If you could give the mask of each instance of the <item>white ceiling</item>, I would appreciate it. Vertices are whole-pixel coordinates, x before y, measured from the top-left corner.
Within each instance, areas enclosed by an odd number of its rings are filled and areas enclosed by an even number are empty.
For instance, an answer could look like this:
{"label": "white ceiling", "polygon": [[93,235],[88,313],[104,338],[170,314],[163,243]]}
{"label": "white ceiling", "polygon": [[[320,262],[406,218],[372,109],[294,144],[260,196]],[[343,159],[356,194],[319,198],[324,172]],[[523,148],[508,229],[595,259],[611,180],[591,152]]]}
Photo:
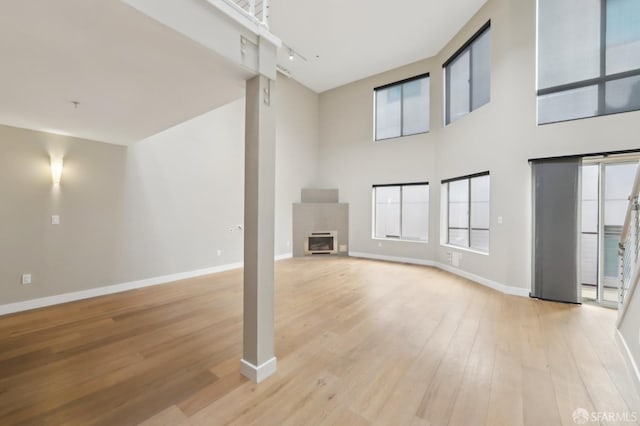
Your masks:
{"label": "white ceiling", "polygon": [[[113,143],[127,144],[142,139],[242,96],[247,75],[202,46],[158,23],[117,0],[0,0],[0,123]],[[393,2],[380,0],[270,0],[270,28],[273,33],[307,59],[296,56],[295,61],[289,61],[286,47],[280,50],[279,64],[291,71],[292,77],[317,93],[436,54],[487,0],[397,0]],[[73,101],[79,102],[79,108],[74,108]]]}
{"label": "white ceiling", "polygon": [[293,78],[317,92],[321,92],[437,54],[444,46],[480,8],[487,0],[305,0],[270,0],[269,22],[271,31],[285,43],[306,58],[306,62],[297,56],[290,62],[286,47],[279,51],[279,65],[291,71]]}
{"label": "white ceiling", "polygon": [[[0,123],[120,144],[136,141],[215,108],[244,94],[244,76],[207,49],[147,17],[117,0],[0,0]],[[77,109],[73,107],[72,100],[81,103]]]}

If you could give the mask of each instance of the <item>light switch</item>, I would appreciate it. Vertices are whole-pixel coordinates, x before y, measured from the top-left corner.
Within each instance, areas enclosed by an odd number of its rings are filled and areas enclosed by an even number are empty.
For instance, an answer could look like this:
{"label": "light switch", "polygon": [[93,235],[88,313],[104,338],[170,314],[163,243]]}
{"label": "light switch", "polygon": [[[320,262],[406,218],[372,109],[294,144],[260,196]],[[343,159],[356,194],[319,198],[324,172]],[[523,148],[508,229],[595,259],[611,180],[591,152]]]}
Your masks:
{"label": "light switch", "polygon": [[51,217],[51,221],[52,225],[59,225],[60,223],[60,216],[58,215],[52,215]]}
{"label": "light switch", "polygon": [[503,222],[503,218],[502,216],[498,216],[497,221],[498,219],[498,224],[502,224]]}

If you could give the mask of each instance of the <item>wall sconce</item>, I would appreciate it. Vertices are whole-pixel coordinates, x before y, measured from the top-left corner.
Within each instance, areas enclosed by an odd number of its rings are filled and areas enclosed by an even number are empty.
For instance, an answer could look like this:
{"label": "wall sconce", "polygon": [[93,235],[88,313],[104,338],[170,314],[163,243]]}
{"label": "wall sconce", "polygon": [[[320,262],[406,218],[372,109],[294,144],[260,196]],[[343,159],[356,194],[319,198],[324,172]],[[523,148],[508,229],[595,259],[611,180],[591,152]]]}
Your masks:
{"label": "wall sconce", "polygon": [[63,167],[63,158],[61,157],[53,158],[55,157],[51,156],[51,172],[53,184],[57,186],[60,184]]}

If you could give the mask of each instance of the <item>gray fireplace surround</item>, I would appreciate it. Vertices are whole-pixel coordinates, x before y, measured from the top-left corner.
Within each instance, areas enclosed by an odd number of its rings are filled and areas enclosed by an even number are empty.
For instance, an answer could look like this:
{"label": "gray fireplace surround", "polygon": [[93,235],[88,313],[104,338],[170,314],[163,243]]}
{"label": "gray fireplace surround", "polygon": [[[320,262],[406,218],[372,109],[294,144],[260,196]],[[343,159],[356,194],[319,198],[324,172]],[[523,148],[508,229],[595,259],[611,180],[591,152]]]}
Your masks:
{"label": "gray fireplace surround", "polygon": [[293,217],[292,244],[293,257],[300,257],[305,256],[305,243],[308,237],[314,233],[321,232],[337,232],[337,255],[347,256],[349,236],[348,219],[349,215],[347,203],[339,203],[339,194],[338,189],[312,189],[302,188],[301,193],[301,203],[293,203],[292,219]]}

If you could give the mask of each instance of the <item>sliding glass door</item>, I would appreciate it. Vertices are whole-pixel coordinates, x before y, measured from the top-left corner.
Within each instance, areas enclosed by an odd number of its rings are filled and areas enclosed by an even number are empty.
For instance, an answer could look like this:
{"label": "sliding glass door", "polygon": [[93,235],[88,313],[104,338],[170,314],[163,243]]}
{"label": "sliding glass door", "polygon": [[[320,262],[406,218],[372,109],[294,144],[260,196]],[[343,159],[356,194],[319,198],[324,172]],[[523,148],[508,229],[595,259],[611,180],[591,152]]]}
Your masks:
{"label": "sliding glass door", "polygon": [[603,160],[587,162],[582,166],[581,249],[581,284],[583,300],[596,302],[600,304],[613,307],[617,305],[619,277],[619,266],[618,245],[630,194],[638,165],[637,161]]}
{"label": "sliding glass door", "polygon": [[581,186],[582,190],[581,209],[581,279],[582,299],[585,300],[597,301],[598,297],[599,267],[599,251],[600,197],[600,164],[589,164],[582,167],[582,182]]}
{"label": "sliding glass door", "polygon": [[601,302],[609,304],[617,304],[618,292],[618,287],[620,279],[619,248],[619,243],[630,195],[635,177],[637,167],[637,163],[620,163],[604,164],[603,201],[603,252],[601,286]]}

